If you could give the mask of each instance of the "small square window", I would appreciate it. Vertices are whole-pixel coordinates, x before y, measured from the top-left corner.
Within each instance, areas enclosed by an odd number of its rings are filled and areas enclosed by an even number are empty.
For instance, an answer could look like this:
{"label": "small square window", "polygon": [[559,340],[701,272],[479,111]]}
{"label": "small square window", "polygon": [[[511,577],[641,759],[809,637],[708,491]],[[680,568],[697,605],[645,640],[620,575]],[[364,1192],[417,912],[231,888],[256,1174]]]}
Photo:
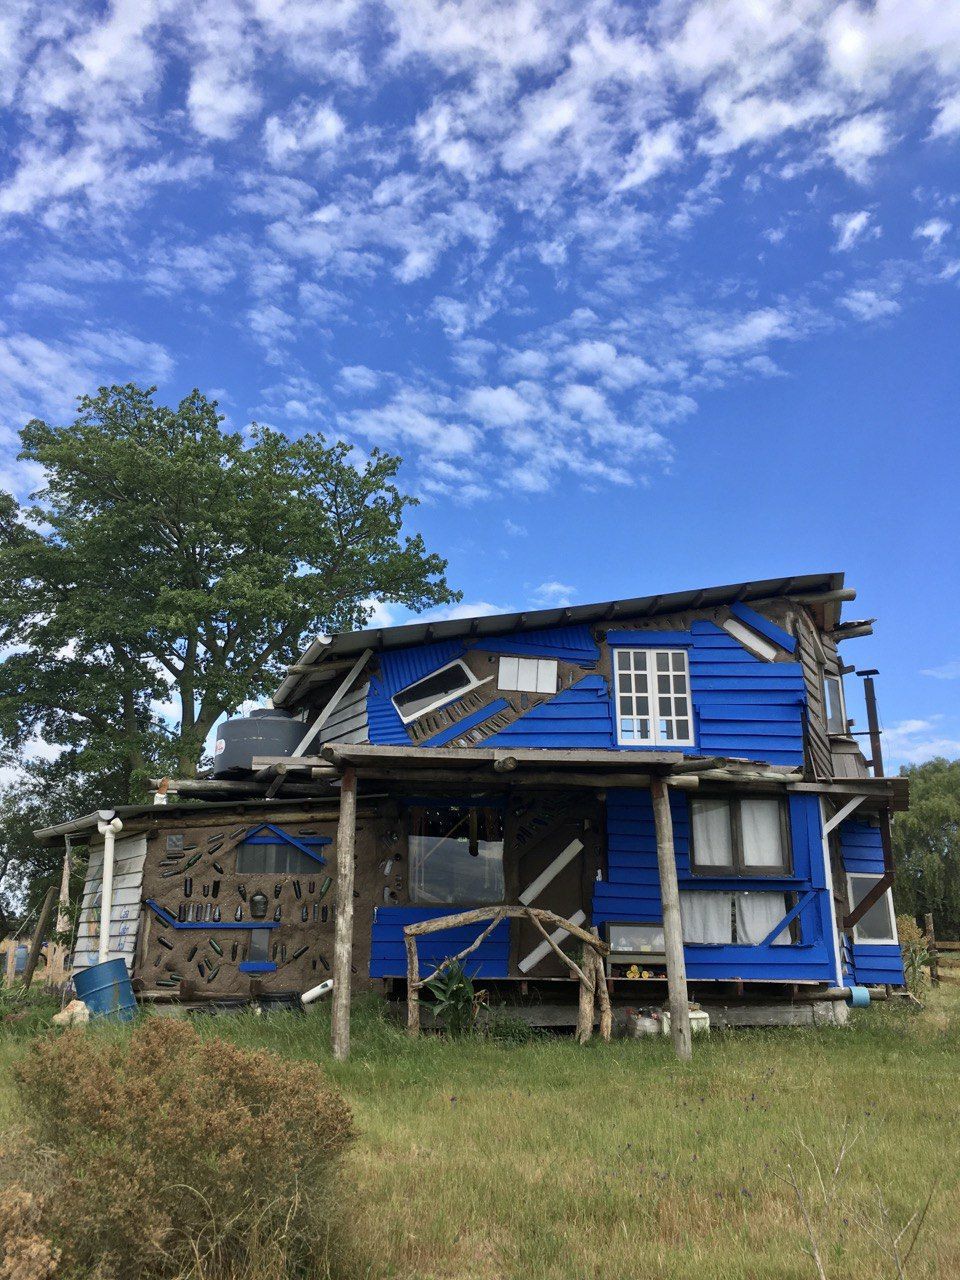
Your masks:
{"label": "small square window", "polygon": [[[854,927],[853,932],[855,943],[897,945],[897,937],[891,892],[887,890],[878,900],[861,918]],[[850,911],[854,910],[876,884],[880,877],[862,874],[852,874],[847,876]]]}
{"label": "small square window", "polygon": [[551,694],[557,692],[558,682],[558,663],[556,659],[533,658],[504,655],[499,659],[498,678],[498,688],[502,690]]}
{"label": "small square window", "polygon": [[785,802],[773,796],[720,796],[698,795],[690,798],[691,830],[691,868],[695,873],[708,876],[731,875],[746,877],[785,876],[790,875],[791,855],[788,811]]}

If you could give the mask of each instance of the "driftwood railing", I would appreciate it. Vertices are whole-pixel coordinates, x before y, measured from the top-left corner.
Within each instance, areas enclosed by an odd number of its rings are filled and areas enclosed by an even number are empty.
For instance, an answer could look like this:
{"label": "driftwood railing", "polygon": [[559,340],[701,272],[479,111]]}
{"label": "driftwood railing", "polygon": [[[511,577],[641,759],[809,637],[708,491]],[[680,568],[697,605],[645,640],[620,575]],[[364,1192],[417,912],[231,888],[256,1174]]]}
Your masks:
{"label": "driftwood railing", "polygon": [[[602,1039],[609,1042],[612,1026],[612,1013],[602,957],[609,953],[609,946],[595,934],[548,910],[519,905],[479,908],[409,925],[403,929],[407,959],[407,1031],[414,1038],[420,1033],[420,990],[446,968],[461,961],[474,952],[504,919],[527,919],[541,935],[551,949],[579,981],[579,1003],[576,1039],[582,1044],[591,1038],[598,1002],[600,1011],[599,1026]],[[420,936],[445,929],[483,922],[490,921],[470,945],[456,955],[446,958],[425,978],[420,977],[416,939]],[[583,943],[583,958],[579,965],[562,950],[547,930],[545,924],[561,929]]]}

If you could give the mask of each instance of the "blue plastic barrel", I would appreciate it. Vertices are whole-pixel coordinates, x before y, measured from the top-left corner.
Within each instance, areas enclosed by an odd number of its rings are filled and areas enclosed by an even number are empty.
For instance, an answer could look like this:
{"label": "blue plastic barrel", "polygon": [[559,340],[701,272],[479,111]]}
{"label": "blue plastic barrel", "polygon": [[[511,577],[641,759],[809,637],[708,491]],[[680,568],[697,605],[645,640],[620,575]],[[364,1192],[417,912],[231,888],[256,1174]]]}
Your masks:
{"label": "blue plastic barrel", "polygon": [[77,996],[88,1007],[92,1019],[101,1018],[124,1021],[132,1020],[137,1014],[137,1005],[124,959],[113,959],[89,967],[74,974],[73,981]]}

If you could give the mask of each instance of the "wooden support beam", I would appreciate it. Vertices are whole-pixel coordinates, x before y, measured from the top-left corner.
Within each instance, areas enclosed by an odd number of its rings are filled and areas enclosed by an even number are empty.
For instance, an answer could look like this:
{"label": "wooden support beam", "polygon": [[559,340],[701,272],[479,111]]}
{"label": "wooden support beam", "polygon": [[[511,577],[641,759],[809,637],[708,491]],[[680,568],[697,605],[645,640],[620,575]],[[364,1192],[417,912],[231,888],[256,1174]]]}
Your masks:
{"label": "wooden support beam", "polygon": [[356,773],[349,765],[344,771],[340,790],[340,809],[336,840],[337,884],[333,979],[334,983],[332,1007],[332,1048],[335,1059],[342,1061],[348,1057],[350,1044],[351,977],[353,942],[353,921],[354,863],[356,816]]}
{"label": "wooden support beam", "polygon": [[679,893],[669,795],[667,786],[662,778],[654,778],[651,783],[651,790],[655,820],[659,877],[661,893],[672,1040],[677,1057],[686,1062],[692,1058],[692,1046]]}
{"label": "wooden support beam", "polygon": [[372,650],[368,648],[363,651],[357,659],[292,753],[293,757],[301,757],[322,729],[333,712],[337,708],[356,677],[372,654]]}
{"label": "wooden support beam", "polygon": [[[43,942],[51,917],[58,893],[57,885],[51,885],[48,889],[35,929],[23,977],[24,990],[30,987],[39,958]],[[107,921],[107,928],[109,931],[110,917],[108,912]]]}

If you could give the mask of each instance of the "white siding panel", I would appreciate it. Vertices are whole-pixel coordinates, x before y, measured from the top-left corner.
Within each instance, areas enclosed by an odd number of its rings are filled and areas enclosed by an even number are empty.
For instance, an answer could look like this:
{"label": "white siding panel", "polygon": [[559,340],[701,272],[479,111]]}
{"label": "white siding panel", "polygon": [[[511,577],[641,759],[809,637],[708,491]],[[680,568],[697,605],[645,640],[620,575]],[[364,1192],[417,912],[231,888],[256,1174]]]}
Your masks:
{"label": "white siding panel", "polygon": [[[110,938],[109,959],[122,957],[131,970],[136,946],[147,837],[139,835],[119,839],[115,842],[113,896],[109,924]],[[74,972],[97,963],[101,927],[103,850],[102,844],[90,853],[80,912],[72,967]]]}

